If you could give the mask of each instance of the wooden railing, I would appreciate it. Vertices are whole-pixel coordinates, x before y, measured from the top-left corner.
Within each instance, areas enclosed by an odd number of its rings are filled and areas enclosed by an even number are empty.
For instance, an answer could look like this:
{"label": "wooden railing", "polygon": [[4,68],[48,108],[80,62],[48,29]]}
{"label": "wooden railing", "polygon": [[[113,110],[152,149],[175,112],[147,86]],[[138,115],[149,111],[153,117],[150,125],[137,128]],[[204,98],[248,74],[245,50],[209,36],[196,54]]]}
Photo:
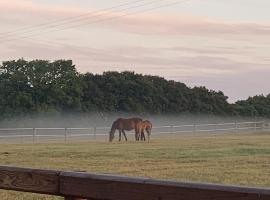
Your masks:
{"label": "wooden railing", "polygon": [[103,175],[75,172],[67,172],[46,170],[28,169],[2,166],[0,169],[0,189],[46,194],[59,196],[63,196],[67,200],[83,199],[100,200],[270,200],[270,189],[264,189],[240,187],[206,184],[184,183],[171,181],[157,180],[142,178],[133,178],[121,176]]}
{"label": "wooden railing", "polygon": [[[86,128],[0,128],[0,143],[5,141],[24,142],[33,142],[33,143],[45,141],[46,142],[51,139],[58,141],[62,141],[66,143],[70,141],[75,141],[79,139],[95,139],[99,138],[108,140],[108,134],[110,130],[110,127],[90,127]],[[158,126],[153,126],[152,135],[167,134],[183,134],[193,136],[198,134],[209,133],[215,134],[224,133],[238,133],[250,131],[252,132],[263,131],[270,131],[268,124],[262,121],[257,121],[255,122],[239,122],[223,123],[201,124],[192,124],[180,125]],[[134,135],[134,132],[130,133]]]}

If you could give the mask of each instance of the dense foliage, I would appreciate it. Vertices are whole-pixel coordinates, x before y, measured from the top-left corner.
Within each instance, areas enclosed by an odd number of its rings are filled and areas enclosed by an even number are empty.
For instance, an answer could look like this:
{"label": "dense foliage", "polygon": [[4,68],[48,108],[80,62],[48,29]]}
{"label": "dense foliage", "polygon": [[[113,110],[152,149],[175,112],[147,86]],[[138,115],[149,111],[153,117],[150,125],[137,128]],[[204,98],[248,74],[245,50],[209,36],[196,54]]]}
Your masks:
{"label": "dense foliage", "polygon": [[185,84],[179,82],[166,80],[161,77],[137,74],[133,72],[105,72],[101,75],[96,75],[91,73],[79,74],[70,60],[60,60],[52,62],[41,60],[27,61],[20,59],[21,60],[3,62],[0,66],[0,110],[3,117],[33,113],[54,112],[60,113],[69,111],[84,112],[93,112],[97,111],[118,112],[123,111],[127,112],[144,113],[196,113],[226,115],[265,116],[270,116],[270,94],[266,97],[262,96],[257,96],[244,101],[240,101],[233,105],[229,104],[225,95],[221,91],[217,92],[203,87],[188,88]]}
{"label": "dense foliage", "polygon": [[261,95],[252,97],[249,97],[247,100],[241,101],[236,102],[235,109],[235,110],[239,115],[246,116],[255,116],[270,117],[270,94],[266,96]]}

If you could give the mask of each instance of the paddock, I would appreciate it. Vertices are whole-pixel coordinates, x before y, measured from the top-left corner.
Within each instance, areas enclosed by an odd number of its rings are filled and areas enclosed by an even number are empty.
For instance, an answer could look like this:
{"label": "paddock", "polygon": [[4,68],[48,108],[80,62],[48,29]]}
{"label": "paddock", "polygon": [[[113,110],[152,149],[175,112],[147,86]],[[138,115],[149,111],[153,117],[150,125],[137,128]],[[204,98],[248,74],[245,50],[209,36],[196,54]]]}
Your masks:
{"label": "paddock", "polygon": [[[84,141],[100,141],[107,142],[109,139],[109,134],[111,127],[107,126],[95,126],[91,127],[44,127],[10,128],[0,128],[0,143],[60,143],[68,143]],[[159,126],[153,126],[151,138],[159,138],[161,137],[166,138],[166,137],[170,138],[173,136],[196,136],[217,135],[230,134],[232,133],[237,134],[262,132],[266,132],[270,130],[268,124],[263,121],[244,121],[240,122],[234,121],[236,122],[216,123],[204,123],[182,124],[165,125]],[[134,130],[132,131],[128,131],[127,133],[129,141],[134,140]],[[117,138],[118,134],[115,134]]]}
{"label": "paddock", "polygon": [[[91,173],[108,174],[171,180],[183,182],[208,183],[216,184],[235,185],[243,187],[270,188],[270,132],[257,132],[255,133],[244,133],[238,134],[232,133],[216,135],[208,134],[196,136],[185,136],[176,134],[166,135],[165,138],[161,136],[152,139],[150,143],[130,141],[126,142],[115,142],[111,143],[98,140],[65,143],[61,142],[57,143],[37,143],[1,144],[0,149],[1,165],[10,165],[20,167],[43,169],[49,169],[65,171],[89,172]],[[50,200],[61,199],[61,197],[47,196],[42,196],[34,194],[12,192],[1,190],[0,195],[2,200],[13,199],[19,200],[24,199],[39,199]]]}

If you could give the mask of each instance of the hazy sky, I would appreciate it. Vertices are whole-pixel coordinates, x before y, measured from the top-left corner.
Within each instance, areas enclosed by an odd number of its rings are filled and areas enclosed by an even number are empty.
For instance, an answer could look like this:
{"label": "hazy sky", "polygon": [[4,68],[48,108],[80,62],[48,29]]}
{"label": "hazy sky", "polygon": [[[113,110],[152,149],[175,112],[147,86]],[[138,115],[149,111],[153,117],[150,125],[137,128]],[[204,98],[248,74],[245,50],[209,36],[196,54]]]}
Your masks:
{"label": "hazy sky", "polygon": [[[180,3],[166,7],[162,6],[177,2],[177,0],[91,0],[0,0],[0,45],[0,61],[20,58],[31,59],[72,59],[80,72],[102,73],[103,71],[114,70],[120,71],[131,70],[139,73],[157,75],[183,82],[189,86],[202,85],[215,90],[221,90],[228,96],[231,102],[257,94],[270,94],[270,0],[179,0]],[[159,7],[154,10],[148,10]]]}

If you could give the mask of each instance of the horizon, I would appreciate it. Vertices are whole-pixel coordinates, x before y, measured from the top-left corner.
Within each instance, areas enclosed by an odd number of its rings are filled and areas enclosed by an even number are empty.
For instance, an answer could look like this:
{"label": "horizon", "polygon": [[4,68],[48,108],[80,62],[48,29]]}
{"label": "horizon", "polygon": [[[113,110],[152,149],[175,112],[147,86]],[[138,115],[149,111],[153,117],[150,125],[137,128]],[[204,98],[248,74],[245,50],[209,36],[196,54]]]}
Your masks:
{"label": "horizon", "polygon": [[[3,0],[0,4],[0,21],[2,25],[0,29],[0,38],[2,45],[0,52],[2,56],[0,61],[16,60],[23,57],[27,60],[40,59],[52,60],[63,59],[71,59],[80,73],[90,72],[96,74],[100,74],[106,71],[133,71],[137,73],[159,76],[184,83],[189,87],[204,86],[209,89],[222,92],[229,97],[228,102],[246,99],[250,96],[270,94],[269,86],[270,61],[268,53],[270,49],[270,15],[268,10],[270,2],[266,0],[255,2],[251,0],[225,1],[203,0],[187,0],[171,6],[166,7],[162,6],[173,1],[164,1],[157,3],[153,1],[146,1],[142,3],[129,0],[125,1],[86,1],[58,0],[54,1],[44,0]],[[60,25],[56,23],[56,27],[36,26],[45,23],[68,18],[73,19],[81,14],[80,20]],[[114,9],[110,9],[105,13],[99,11],[107,8],[119,6],[121,4],[129,5]],[[93,23],[94,13],[99,14],[98,20],[106,19],[102,22]],[[161,6],[161,8],[136,14],[132,13]],[[142,7],[118,11],[133,6],[141,6]],[[124,14],[128,16],[117,17]],[[89,18],[83,18],[83,14]],[[78,26],[69,29],[70,26]]]}

